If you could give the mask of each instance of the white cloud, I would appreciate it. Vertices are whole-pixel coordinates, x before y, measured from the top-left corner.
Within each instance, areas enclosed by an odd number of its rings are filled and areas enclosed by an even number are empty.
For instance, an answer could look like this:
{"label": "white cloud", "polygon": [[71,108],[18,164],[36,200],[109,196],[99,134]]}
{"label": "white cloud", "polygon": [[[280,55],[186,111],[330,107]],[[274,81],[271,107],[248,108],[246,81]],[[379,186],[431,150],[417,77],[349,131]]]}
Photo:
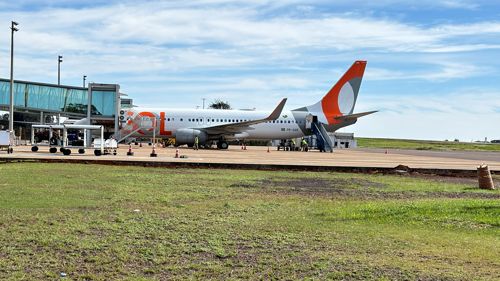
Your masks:
{"label": "white cloud", "polygon": [[454,93],[446,93],[438,92],[433,95],[408,96],[403,92],[397,96],[363,96],[361,101],[357,106],[357,111],[363,111],[379,109],[380,112],[361,119],[353,126],[343,130],[355,131],[358,136],[364,136],[442,140],[459,138],[465,141],[483,139],[487,137],[491,139],[500,137],[496,129],[500,123],[500,116],[498,112],[500,105],[499,92],[483,92],[477,89],[470,89]]}
{"label": "white cloud", "polygon": [[433,68],[427,68],[424,70],[406,70],[406,71],[386,69],[385,68],[371,67],[367,72],[365,81],[375,80],[373,81],[396,80],[411,80],[442,81],[446,81],[451,79],[468,78],[485,74],[492,71],[484,67],[481,67],[471,64],[443,61],[436,61],[428,64],[434,64]]}

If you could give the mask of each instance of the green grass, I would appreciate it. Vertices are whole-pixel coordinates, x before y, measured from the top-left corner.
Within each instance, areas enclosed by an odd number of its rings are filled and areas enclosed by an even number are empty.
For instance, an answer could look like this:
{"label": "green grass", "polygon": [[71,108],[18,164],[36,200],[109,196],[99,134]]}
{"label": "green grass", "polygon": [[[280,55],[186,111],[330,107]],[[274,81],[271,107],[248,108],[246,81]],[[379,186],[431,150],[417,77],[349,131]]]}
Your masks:
{"label": "green grass", "polygon": [[271,171],[145,168],[84,165],[19,163],[0,165],[0,280],[55,280],[61,272],[68,273],[67,280],[252,279],[320,279],[365,280],[419,279],[498,280],[500,273],[500,191],[476,190],[474,180],[448,181],[400,176]]}
{"label": "green grass", "polygon": [[356,138],[358,147],[365,148],[401,149],[430,150],[459,150],[482,151],[496,151],[500,152],[500,144],[496,144],[472,143],[448,141],[449,142],[441,141],[411,140],[399,139],[368,138]]}

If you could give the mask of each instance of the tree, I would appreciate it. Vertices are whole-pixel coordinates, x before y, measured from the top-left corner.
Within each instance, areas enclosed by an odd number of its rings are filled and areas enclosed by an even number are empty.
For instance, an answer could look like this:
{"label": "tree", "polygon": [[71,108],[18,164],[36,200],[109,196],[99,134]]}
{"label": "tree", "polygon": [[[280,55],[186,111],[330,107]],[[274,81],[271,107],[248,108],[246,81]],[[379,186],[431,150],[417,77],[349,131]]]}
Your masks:
{"label": "tree", "polygon": [[231,108],[230,104],[226,101],[222,101],[221,99],[217,99],[211,103],[208,107],[208,108],[213,109],[231,109]]}

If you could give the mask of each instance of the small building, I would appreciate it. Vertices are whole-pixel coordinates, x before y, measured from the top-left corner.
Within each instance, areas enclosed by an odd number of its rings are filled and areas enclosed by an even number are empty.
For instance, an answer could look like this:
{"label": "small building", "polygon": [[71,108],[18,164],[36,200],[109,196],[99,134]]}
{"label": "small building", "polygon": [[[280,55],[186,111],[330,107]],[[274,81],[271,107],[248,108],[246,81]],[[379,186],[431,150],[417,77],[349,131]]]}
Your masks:
{"label": "small building", "polygon": [[347,133],[335,132],[333,133],[329,133],[329,135],[334,145],[334,149],[355,148],[357,147],[357,142],[354,137],[354,133]]}

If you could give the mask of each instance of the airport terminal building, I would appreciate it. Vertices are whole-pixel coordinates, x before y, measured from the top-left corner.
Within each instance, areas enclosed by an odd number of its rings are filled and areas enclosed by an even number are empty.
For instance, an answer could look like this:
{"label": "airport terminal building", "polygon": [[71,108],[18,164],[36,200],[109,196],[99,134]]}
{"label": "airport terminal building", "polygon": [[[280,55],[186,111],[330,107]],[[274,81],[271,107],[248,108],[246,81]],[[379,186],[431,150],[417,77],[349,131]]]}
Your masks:
{"label": "airport terminal building", "polygon": [[[30,130],[32,124],[55,124],[66,118],[77,120],[86,118],[90,121],[89,125],[104,125],[105,136],[109,137],[119,131],[119,111],[122,106],[121,103],[125,103],[123,107],[129,107],[133,105],[131,99],[122,99],[123,94],[120,93],[120,86],[117,84],[107,84],[89,83],[87,88],[71,86],[50,84],[15,80],[13,89],[14,93],[14,126],[15,134],[23,139],[29,139]],[[0,78],[0,110],[8,112],[10,100],[10,80]],[[8,128],[8,114],[5,114],[0,118],[1,124],[4,128]]]}

